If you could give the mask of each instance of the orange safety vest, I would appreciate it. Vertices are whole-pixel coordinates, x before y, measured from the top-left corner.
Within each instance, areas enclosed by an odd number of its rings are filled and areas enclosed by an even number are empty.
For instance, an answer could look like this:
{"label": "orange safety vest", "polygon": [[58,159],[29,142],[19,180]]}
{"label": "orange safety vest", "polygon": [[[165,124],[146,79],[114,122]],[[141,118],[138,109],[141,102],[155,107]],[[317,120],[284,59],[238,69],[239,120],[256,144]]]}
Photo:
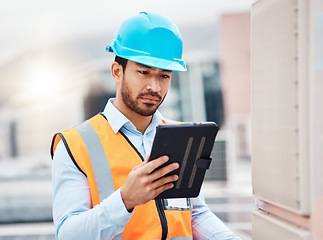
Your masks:
{"label": "orange safety vest", "polygon": [[[143,159],[139,152],[135,148],[124,134],[119,131],[117,134],[114,133],[109,123],[103,115],[99,114],[75,127],[54,135],[51,150],[52,158],[58,143],[62,139],[71,158],[81,172],[83,172],[87,177],[89,185],[92,203],[92,207],[98,204],[110,195],[116,190],[123,186],[131,170],[136,166],[142,163]],[[179,209],[175,210],[165,210],[161,200],[153,200],[143,205],[136,206],[133,215],[121,235],[118,239],[138,239],[142,240],[161,239],[163,233],[165,236],[165,227],[168,228],[167,239],[185,240],[192,239],[191,218],[191,210],[187,209],[183,210]]]}

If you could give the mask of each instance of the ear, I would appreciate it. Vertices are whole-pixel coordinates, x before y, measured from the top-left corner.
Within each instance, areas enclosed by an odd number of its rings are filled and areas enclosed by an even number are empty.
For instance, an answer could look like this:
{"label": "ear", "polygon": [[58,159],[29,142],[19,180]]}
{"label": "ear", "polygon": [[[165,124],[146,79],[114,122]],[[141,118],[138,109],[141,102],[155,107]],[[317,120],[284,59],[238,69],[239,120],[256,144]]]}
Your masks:
{"label": "ear", "polygon": [[111,74],[114,79],[117,83],[121,82],[123,74],[123,69],[121,65],[117,62],[113,62],[111,66]]}

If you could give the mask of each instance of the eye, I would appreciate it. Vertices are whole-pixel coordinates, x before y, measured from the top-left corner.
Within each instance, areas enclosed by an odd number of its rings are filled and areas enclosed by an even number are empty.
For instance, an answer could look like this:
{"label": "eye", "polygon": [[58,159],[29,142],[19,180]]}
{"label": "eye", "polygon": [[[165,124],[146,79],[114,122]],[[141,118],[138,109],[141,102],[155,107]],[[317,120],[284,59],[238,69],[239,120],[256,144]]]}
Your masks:
{"label": "eye", "polygon": [[170,76],[166,74],[162,74],[161,77],[165,79],[171,78],[170,77]]}
{"label": "eye", "polygon": [[148,73],[148,71],[142,70],[138,70],[139,73],[143,75],[147,75]]}

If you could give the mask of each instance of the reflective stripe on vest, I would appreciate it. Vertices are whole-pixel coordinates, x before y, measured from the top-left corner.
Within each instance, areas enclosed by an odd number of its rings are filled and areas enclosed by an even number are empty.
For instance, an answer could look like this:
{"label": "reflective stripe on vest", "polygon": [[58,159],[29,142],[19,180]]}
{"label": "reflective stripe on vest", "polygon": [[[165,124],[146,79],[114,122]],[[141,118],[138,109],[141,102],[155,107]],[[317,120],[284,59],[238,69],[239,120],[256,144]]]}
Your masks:
{"label": "reflective stripe on vest", "polygon": [[99,196],[100,202],[107,198],[111,193],[115,191],[113,184],[113,181],[110,168],[108,165],[108,162],[103,147],[99,138],[93,127],[89,121],[86,121],[81,124],[75,127],[75,128],[80,135],[88,151],[96,183]]}
{"label": "reflective stripe on vest", "polygon": [[[60,139],[62,139],[72,159],[79,169],[87,176],[91,193],[92,205],[98,204],[120,187],[124,185],[126,179],[131,170],[136,166],[142,163],[142,159],[140,155],[136,150],[120,132],[115,134],[106,119],[101,115],[97,115],[78,126],[63,132],[54,137],[52,145],[52,156],[54,153],[57,145]],[[159,216],[156,208],[155,201],[151,201],[143,205],[136,206],[132,217],[122,233],[113,239],[160,239],[162,234]],[[191,220],[191,210],[165,210],[165,214],[168,222],[168,232],[167,239],[178,240],[185,240],[192,239]]]}

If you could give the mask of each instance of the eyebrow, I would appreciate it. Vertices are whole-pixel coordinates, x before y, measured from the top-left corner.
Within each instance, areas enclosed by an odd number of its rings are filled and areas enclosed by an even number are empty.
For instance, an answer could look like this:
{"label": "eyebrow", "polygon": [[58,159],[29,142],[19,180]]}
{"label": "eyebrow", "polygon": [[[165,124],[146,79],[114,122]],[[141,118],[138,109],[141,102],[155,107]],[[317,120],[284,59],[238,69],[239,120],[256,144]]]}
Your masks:
{"label": "eyebrow", "polygon": [[[136,62],[135,63],[136,65],[140,67],[145,68],[152,69],[156,67],[147,66],[147,65]],[[171,70],[161,69],[162,71],[170,73],[173,72]]]}

